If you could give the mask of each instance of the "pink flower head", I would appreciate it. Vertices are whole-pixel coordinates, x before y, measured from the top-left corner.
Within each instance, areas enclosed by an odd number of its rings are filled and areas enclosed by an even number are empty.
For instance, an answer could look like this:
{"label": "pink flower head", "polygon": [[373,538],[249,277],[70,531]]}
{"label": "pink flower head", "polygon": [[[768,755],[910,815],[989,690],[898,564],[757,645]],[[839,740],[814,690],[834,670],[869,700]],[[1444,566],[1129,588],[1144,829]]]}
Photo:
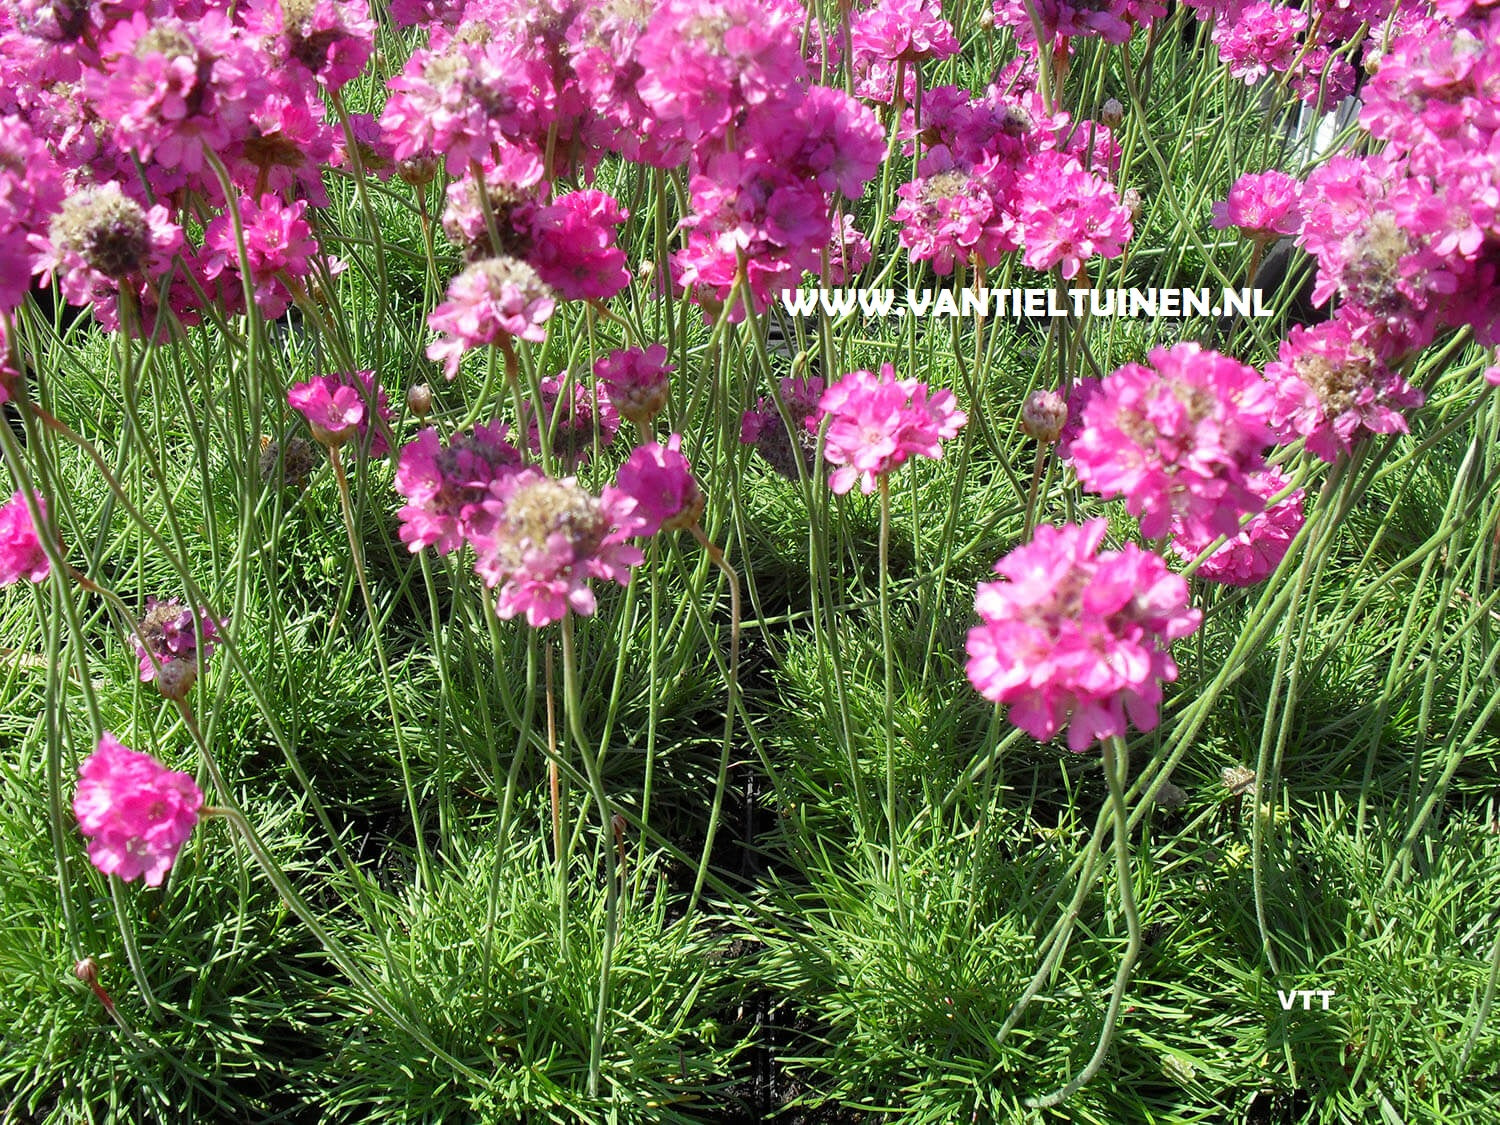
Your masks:
{"label": "pink flower head", "polygon": [[629,216],[611,194],[587,188],[564,196],[552,203],[535,207],[530,213],[531,252],[526,257],[540,278],[566,299],[604,300],[617,294],[629,284],[630,274],[626,267],[624,251],[618,246],[616,230]]}
{"label": "pink flower head", "polygon": [[936,169],[896,189],[900,202],[890,217],[902,227],[898,237],[913,261],[930,261],[934,272],[943,277],[952,273],[956,264],[996,265],[1003,254],[1019,247],[1019,234],[994,159],[973,167],[958,165]]}
{"label": "pink flower head", "polygon": [[[41,582],[50,573],[50,563],[43,549],[23,493],[17,490],[6,504],[0,507],[0,585],[8,585],[25,578],[34,583]],[[33,493],[38,512],[45,517],[47,511],[45,498],[39,494]]]}
{"label": "pink flower head", "polygon": [[1122,44],[1128,41],[1136,23],[1145,24],[1166,14],[1165,6],[1157,0],[1036,0],[1029,4],[1023,0],[994,0],[993,8],[997,24],[1011,28],[1018,44],[1027,51],[1035,51],[1037,41],[1032,16],[1034,12],[1049,46],[1066,48],[1067,40],[1073,37],[1097,36],[1109,43]]}
{"label": "pink flower head", "polygon": [[[818,407],[830,420],[825,440],[825,458],[837,467],[829,478],[829,487],[837,494],[847,493],[858,480],[865,494],[875,491],[877,479],[904,463],[913,454],[932,459],[941,459],[940,441],[953,438],[967,421],[966,414],[956,408],[953,393],[945,389],[930,395],[928,386],[913,379],[897,380],[892,365],[884,364],[878,376],[867,370],[852,371],[824,392]],[[805,424],[815,430],[820,423],[810,417]]]}
{"label": "pink flower head", "polygon": [[[257,307],[265,318],[274,319],[284,314],[292,301],[287,280],[298,282],[309,273],[311,257],[318,253],[318,245],[305,218],[306,199],[284,206],[274,195],[266,194],[257,202],[245,198],[238,202],[248,265]],[[234,228],[230,216],[226,214],[213,219],[205,229],[204,244],[209,253],[204,262],[204,274],[212,279],[227,271],[238,273],[241,266]]]}
{"label": "pink flower head", "polygon": [[1095,253],[1108,258],[1118,257],[1134,233],[1130,211],[1109,181],[1083,168],[1074,157],[1047,152],[1038,157],[1018,185],[1019,205],[1017,210],[1025,265],[1044,271],[1060,265],[1063,277],[1072,280]]}
{"label": "pink flower head", "polygon": [[815,464],[816,434],[821,417],[818,405],[824,391],[824,381],[818,377],[786,378],[779,382],[779,394],[788,414],[785,422],[773,399],[767,396],[758,399],[754,408],[742,415],[740,443],[752,445],[776,472],[794,481],[799,478],[798,461],[804,473],[811,475]]}
{"label": "pink flower head", "polygon": [[453,435],[444,447],[435,428],[426,428],[402,449],[394,484],[396,491],[409,501],[398,513],[402,525],[398,533],[413,554],[428,546],[434,546],[439,555],[445,555],[476,535],[483,503],[490,498],[489,485],[503,474],[517,470],[522,456],[507,439],[509,426],[497,422]]}
{"label": "pink flower head", "polygon": [[692,527],[702,514],[705,500],[693,476],[689,462],[680,451],[682,436],[674,432],[665,445],[654,443],[639,445],[617,472],[615,485],[605,490],[606,501],[614,501],[630,513],[622,522],[630,535],[651,536],[662,530],[678,530]]}
{"label": "pink flower head", "polygon": [[609,400],[623,417],[641,426],[648,425],[667,403],[670,391],[669,376],[675,367],[665,362],[668,353],[665,345],[655,344],[644,350],[633,347],[614,351],[596,361],[593,369]]}
{"label": "pink flower head", "polygon": [[149,754],[131,751],[107,731],[80,767],[80,778],[72,805],[81,831],[88,838],[89,859],[99,871],[130,881],[143,876],[147,886],[159,886],[198,821],[204,797],[189,774],[169,770]]}
{"label": "pink flower head", "polygon": [[1140,517],[1142,534],[1151,539],[1166,534],[1174,522],[1189,536],[1237,535],[1241,513],[1258,509],[1259,501],[1249,488],[1247,476],[1263,467],[1262,450],[1274,437],[1270,419],[1273,403],[1272,389],[1252,368],[1191,342],[1152,350],[1148,366],[1130,363],[1105,378],[1083,412],[1082,431],[1071,443],[1070,453],[1084,489],[1108,497],[1125,496],[1127,510]]}
{"label": "pink flower head", "polygon": [[[354,373],[342,372],[317,376],[307,382],[295,385],[288,391],[288,403],[303,414],[317,439],[332,448],[340,445],[357,435],[362,441],[370,431],[367,403],[373,396],[380,417],[388,423],[394,416],[389,407],[386,392],[376,384],[373,371],[362,370]],[[382,431],[377,427],[370,441],[370,457],[382,457],[390,451]]]}
{"label": "pink flower head", "polygon": [[500,587],[496,613],[504,620],[523,613],[533,628],[559,621],[570,609],[585,617],[593,614],[597,602],[587,580],[595,577],[628,585],[630,567],[643,561],[643,553],[627,541],[634,502],[616,494],[597,499],[571,479],[555,479],[530,466],[501,476],[490,485],[491,498],[484,503],[487,529],[473,540],[477,556],[475,570],[489,587]]}
{"label": "pink flower head", "polygon": [[1273,71],[1281,74],[1290,68],[1299,51],[1299,37],[1308,25],[1308,17],[1304,12],[1287,5],[1257,0],[1242,9],[1236,18],[1219,24],[1213,32],[1213,41],[1218,45],[1221,60],[1228,64],[1232,75],[1251,85]]}
{"label": "pink flower head", "polygon": [[28,236],[44,234],[52,214],[62,205],[64,193],[61,171],[43,139],[22,116],[0,116],[0,313],[8,312],[21,304],[28,290],[32,252]]}
{"label": "pink flower head", "polygon": [[1299,203],[1301,184],[1296,178],[1275,169],[1263,173],[1242,175],[1233,183],[1226,201],[1213,203],[1213,226],[1217,229],[1238,228],[1245,237],[1257,241],[1270,242],[1284,236],[1297,233],[1302,221]]}
{"label": "pink flower head", "polygon": [[[1204,580],[1239,586],[1253,585],[1270,576],[1281,562],[1304,521],[1303,509],[1304,491],[1298,488],[1275,504],[1253,516],[1238,534],[1231,537],[1200,564],[1194,575]],[[1250,474],[1247,481],[1250,491],[1264,502],[1283,490],[1291,482],[1279,469],[1269,468]],[[1188,562],[1197,557],[1214,540],[1195,536],[1179,531],[1170,544],[1174,553]]]}
{"label": "pink flower head", "polygon": [[1405,433],[1408,427],[1402,412],[1420,406],[1424,396],[1383,363],[1372,349],[1361,343],[1341,317],[1308,328],[1297,324],[1280,347],[1277,360],[1266,367],[1266,378],[1275,385],[1276,399],[1273,420],[1287,439],[1302,435],[1308,451],[1328,462],[1351,450],[1354,443],[1366,433]]}
{"label": "pink flower head", "polygon": [[331,92],[336,92],[361,73],[372,52],[376,27],[363,0],[251,0],[242,10],[246,29],[260,35],[275,59],[312,75]]}
{"label": "pink flower head", "polygon": [[938,0],[878,0],[871,8],[853,15],[851,25],[851,42],[856,69],[866,69],[874,61],[915,63],[927,60],[943,60],[958,53],[959,46],[951,25],[943,18]]}
{"label": "pink flower head", "polygon": [[[190,665],[194,676],[203,661],[209,657],[219,636],[220,623],[203,611],[195,614],[177,598],[162,601],[148,597],[146,613],[131,636],[138,660],[139,679],[143,682],[150,682],[158,678],[158,672],[166,680],[176,676],[173,664]],[[202,634],[202,646],[199,645],[195,619]]]}
{"label": "pink flower head", "polygon": [[455,378],[464,352],[476,346],[499,343],[514,338],[540,343],[546,336],[546,324],[556,307],[553,292],[530,265],[510,256],[484,259],[469,266],[450,283],[446,300],[428,315],[428,326],[447,337],[428,345],[427,358],[443,363],[446,378]]}
{"label": "pink flower head", "polygon": [[984,698],[1009,705],[1008,720],[1040,741],[1049,739],[1067,725],[1069,750],[1082,751],[1101,738],[1125,735],[1128,721],[1144,732],[1157,726],[1162,681],[1175,681],[1178,672],[1169,650],[1170,642],[1195,632],[1202,614],[1189,606],[1185,579],[1170,572],[1161,558],[1129,543],[1120,551],[1098,553],[1108,527],[1104,519],[1094,519],[1083,525],[1038,526],[1033,540],[1002,557],[993,568],[1005,580],[979,584],[975,607],[983,622],[967,634],[967,677]]}

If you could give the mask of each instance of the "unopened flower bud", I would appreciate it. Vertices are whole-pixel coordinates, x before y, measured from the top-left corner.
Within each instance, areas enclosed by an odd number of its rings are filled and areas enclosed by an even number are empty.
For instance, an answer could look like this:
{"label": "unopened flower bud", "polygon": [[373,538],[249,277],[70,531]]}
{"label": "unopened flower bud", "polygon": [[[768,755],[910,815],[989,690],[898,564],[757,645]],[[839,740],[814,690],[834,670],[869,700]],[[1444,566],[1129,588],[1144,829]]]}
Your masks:
{"label": "unopened flower bud", "polygon": [[980,13],[977,18],[977,22],[980,28],[987,31],[992,29],[995,25],[995,17],[993,11],[990,7],[985,7]]}
{"label": "unopened flower bud", "polygon": [[433,401],[433,395],[430,387],[426,382],[415,384],[408,389],[406,395],[406,404],[408,411],[418,419],[423,419],[430,413]]}
{"label": "unopened flower bud", "polygon": [[1124,120],[1124,107],[1118,99],[1111,97],[1102,106],[1099,115],[1100,123],[1112,129],[1117,128]]}
{"label": "unopened flower bud", "polygon": [[1051,444],[1056,442],[1067,420],[1068,414],[1066,402],[1062,395],[1055,391],[1038,390],[1031,393],[1023,405],[1021,415],[1021,427],[1024,433],[1043,444]]}
{"label": "unopened flower bud", "polygon": [[1132,223],[1138,222],[1143,206],[1143,200],[1139,191],[1134,188],[1127,188],[1122,197],[1122,202],[1129,212]]}
{"label": "unopened flower bud", "polygon": [[155,677],[155,682],[162,696],[171,701],[178,702],[185,700],[196,680],[198,673],[197,659],[195,658],[168,660],[162,664]]}
{"label": "unopened flower bud", "polygon": [[92,986],[98,983],[98,964],[94,957],[88,956],[76,962],[73,970],[76,977],[81,981]]}
{"label": "unopened flower bud", "polygon": [[655,263],[648,259],[641,261],[637,268],[636,275],[638,280],[644,282],[650,280],[656,269]]}

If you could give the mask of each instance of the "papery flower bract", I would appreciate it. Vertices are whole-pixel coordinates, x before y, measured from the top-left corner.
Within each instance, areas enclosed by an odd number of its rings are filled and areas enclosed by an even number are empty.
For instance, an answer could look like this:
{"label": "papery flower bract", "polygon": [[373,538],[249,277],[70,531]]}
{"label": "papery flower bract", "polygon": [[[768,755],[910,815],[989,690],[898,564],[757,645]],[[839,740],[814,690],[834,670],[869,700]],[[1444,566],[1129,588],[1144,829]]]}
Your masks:
{"label": "papery flower bract", "polygon": [[[878,376],[867,370],[852,371],[824,392],[818,407],[829,420],[824,446],[825,458],[836,467],[829,477],[829,487],[837,494],[848,492],[857,481],[866,495],[876,490],[877,479],[904,463],[912,455],[941,459],[940,441],[955,437],[967,420],[966,414],[956,408],[953,393],[945,389],[930,394],[928,386],[913,379],[897,380],[892,365],[884,364]],[[810,417],[805,424],[812,429],[820,423]]]}
{"label": "papery flower bract", "polygon": [[[1238,534],[1230,537],[1194,571],[1194,576],[1205,580],[1238,586],[1253,585],[1270,576],[1278,566],[1304,522],[1303,506],[1304,490],[1296,489],[1278,502],[1253,516]],[[1253,494],[1267,502],[1291,482],[1280,470],[1272,467],[1249,475],[1246,485]],[[1214,540],[1193,536],[1178,529],[1170,544],[1174,553],[1188,562],[1196,557]]]}
{"label": "papery flower bract", "polygon": [[198,821],[203,795],[189,774],[169,770],[149,754],[131,751],[107,731],[80,767],[80,776],[72,806],[81,831],[88,839],[88,858],[100,871],[128,881],[143,877],[146,886],[159,886]]}
{"label": "papery flower bract", "polygon": [[[0,509],[0,585],[12,584],[24,578],[32,582],[41,582],[50,573],[50,563],[43,548],[24,495],[19,489]],[[39,513],[45,517],[47,509],[45,498],[39,494],[32,493]]]}
{"label": "papery flower bract", "polygon": [[628,585],[630,567],[644,561],[642,551],[627,542],[632,533],[626,529],[634,502],[620,497],[595,498],[572,479],[555,479],[530,466],[500,477],[490,485],[490,497],[483,506],[487,518],[484,531],[472,539],[477,555],[475,570],[488,586],[500,588],[495,612],[504,620],[523,613],[530,627],[540,627],[560,620],[570,610],[589,617],[597,604],[587,580],[595,577]]}
{"label": "papery flower bract", "polygon": [[1247,475],[1263,467],[1262,450],[1272,440],[1273,389],[1257,372],[1233,359],[1189,342],[1152,350],[1148,366],[1130,363],[1107,376],[1084,410],[1081,430],[1069,450],[1083,488],[1106,497],[1124,496],[1128,512],[1139,517],[1143,536],[1155,538],[1166,534],[1175,520],[1190,536],[1237,535],[1241,513],[1257,510],[1260,502],[1248,488]]}
{"label": "papery flower bract", "polygon": [[1189,608],[1186,580],[1170,572],[1161,558],[1129,543],[1120,551],[1099,553],[1108,526],[1103,518],[1082,525],[1038,526],[1033,540],[1002,557],[993,568],[1006,580],[979,584],[975,605],[983,623],[968,632],[966,674],[985,699],[1009,705],[1008,720],[1040,741],[1049,739],[1067,725],[1069,749],[1082,752],[1100,738],[1125,735],[1128,721],[1144,732],[1157,726],[1162,681],[1176,680],[1178,670],[1169,652],[1170,642],[1192,633],[1202,620],[1199,610]]}
{"label": "papery flower bract", "polygon": [[654,344],[644,350],[634,347],[612,351],[595,362],[593,370],[606,392],[607,397],[622,417],[641,426],[647,426],[667,403],[670,391],[669,376],[676,368],[665,362],[668,352],[665,345]]}
{"label": "papery flower bract", "polygon": [[[370,430],[367,400],[373,395],[379,416],[388,423],[393,417],[385,390],[377,385],[373,371],[363,370],[354,373],[342,372],[321,375],[288,389],[288,403],[305,417],[316,438],[325,445],[337,447],[357,435],[362,441]],[[390,451],[382,431],[377,427],[370,440],[370,457],[382,457]]]}
{"label": "papery flower bract", "polygon": [[402,524],[398,534],[413,554],[430,545],[441,555],[448,554],[477,533],[475,521],[490,494],[489,485],[504,473],[515,471],[521,464],[521,453],[508,441],[509,426],[496,422],[451,435],[445,447],[435,428],[425,428],[402,449],[393,487],[409,502],[397,512]]}
{"label": "papery flower bract", "polygon": [[445,376],[451,380],[457,375],[463,354],[475,346],[499,343],[510,338],[539,342],[546,338],[546,324],[556,307],[553,292],[527,263],[509,256],[481,260],[469,266],[448,285],[447,299],[428,315],[428,326],[446,337],[427,346],[427,358],[443,363]]}
{"label": "papery flower bract", "polygon": [[680,451],[682,436],[673,432],[665,444],[650,443],[637,446],[617,472],[615,484],[604,491],[605,500],[617,502],[626,497],[632,503],[620,505],[630,513],[621,521],[630,535],[651,536],[662,530],[678,530],[691,527],[702,514],[705,499],[693,476],[689,462]]}

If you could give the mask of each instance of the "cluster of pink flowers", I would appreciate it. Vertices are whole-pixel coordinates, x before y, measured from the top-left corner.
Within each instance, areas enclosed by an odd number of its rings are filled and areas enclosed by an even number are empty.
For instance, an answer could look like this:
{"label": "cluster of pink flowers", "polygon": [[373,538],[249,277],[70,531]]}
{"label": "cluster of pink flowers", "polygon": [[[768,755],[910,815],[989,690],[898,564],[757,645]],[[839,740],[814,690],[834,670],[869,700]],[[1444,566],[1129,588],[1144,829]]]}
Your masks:
{"label": "cluster of pink flowers", "polygon": [[593,371],[600,385],[600,397],[614,405],[620,416],[640,426],[647,426],[667,404],[670,388],[668,379],[674,368],[665,362],[668,354],[665,345],[655,344],[643,350],[635,347],[613,351],[595,362]]}
{"label": "cluster of pink flowers", "polygon": [[116,875],[127,882],[142,877],[147,886],[159,886],[198,822],[204,796],[189,774],[169,770],[150,755],[128,749],[107,731],[80,767],[80,776],[72,806],[81,832],[88,838],[89,860],[103,873]]}
{"label": "cluster of pink flowers", "polygon": [[579,381],[553,375],[539,382],[539,411],[533,413],[530,403],[523,404],[523,420],[527,428],[527,452],[538,452],[542,449],[541,426],[547,426],[548,443],[553,460],[570,469],[581,467],[588,459],[596,443],[602,448],[614,442],[621,420],[602,383],[596,392]]}
{"label": "cluster of pink flowers", "polygon": [[1256,0],[1240,10],[1237,18],[1218,24],[1213,33],[1213,41],[1218,46],[1221,59],[1229,65],[1231,74],[1250,85],[1272,72],[1282,73],[1290,68],[1299,50],[1301,33],[1309,26],[1308,16],[1300,10],[1265,0]]}
{"label": "cluster of pink flowers", "polygon": [[1122,3],[1101,3],[1081,0],[994,0],[993,9],[997,25],[1011,28],[1018,43],[1028,49],[1035,49],[1038,42],[1035,27],[1039,24],[1047,45],[1060,53],[1066,53],[1071,38],[1098,36],[1108,43],[1121,44],[1129,40],[1135,26],[1143,26],[1166,15],[1166,6],[1157,0],[1126,0]]}
{"label": "cluster of pink flowers", "polygon": [[497,422],[453,435],[444,445],[436,429],[425,429],[402,449],[394,487],[408,502],[400,511],[402,539],[413,553],[430,546],[444,555],[466,543],[474,549],[476,571],[489,587],[500,589],[495,610],[504,619],[521,616],[534,628],[558,621],[569,611],[591,615],[596,603],[591,578],[628,584],[630,569],[645,557],[632,540],[695,522],[704,504],[676,434],[663,445],[648,443],[635,449],[600,496],[587,491],[574,477],[556,478],[525,462],[521,451],[508,441],[508,427]]}
{"label": "cluster of pink flowers", "polygon": [[[1304,521],[1303,507],[1304,489],[1295,489],[1275,504],[1268,504],[1272,498],[1287,488],[1290,482],[1279,469],[1270,467],[1248,475],[1247,487],[1264,505],[1236,535],[1230,537],[1200,564],[1193,575],[1204,580],[1239,586],[1254,585],[1269,577],[1281,562]],[[1213,538],[1196,537],[1180,529],[1170,544],[1172,551],[1184,560],[1193,560],[1213,543]]]}
{"label": "cluster of pink flowers", "polygon": [[[362,446],[368,436],[370,457],[382,457],[390,452],[384,431],[394,416],[389,406],[386,392],[377,383],[372,370],[321,375],[288,389],[288,403],[306,418],[315,438],[328,447],[335,448],[356,437]],[[385,423],[384,427],[371,425],[370,402],[374,404],[374,413]]]}
{"label": "cluster of pink flowers", "polygon": [[1143,535],[1152,538],[1179,532],[1196,539],[1238,534],[1240,515],[1259,509],[1259,501],[1250,488],[1249,475],[1264,468],[1263,450],[1275,436],[1271,421],[1274,399],[1271,387],[1253,368],[1189,342],[1151,351],[1148,366],[1129,363],[1105,378],[1082,412],[1081,431],[1068,448],[1083,488],[1107,497],[1124,496],[1128,512],[1139,517]]}
{"label": "cluster of pink flowers", "polygon": [[1202,617],[1198,610],[1189,608],[1187,581],[1169,571],[1161,558],[1129,543],[1119,551],[1099,552],[1108,527],[1100,518],[1083,525],[1039,526],[1032,542],[1015,549],[994,564],[1003,581],[979,584],[975,605],[982,622],[968,633],[968,678],[985,698],[1008,705],[1008,720],[1041,741],[1067,727],[1069,749],[1082,752],[1100,738],[1125,735],[1128,721],[1146,732],[1157,726],[1162,681],[1175,681],[1178,672],[1169,650],[1170,643],[1195,631]]}
{"label": "cluster of pink flowers", "polygon": [[[44,580],[50,572],[50,563],[43,548],[24,494],[18,490],[0,509],[0,585],[8,585],[25,579],[35,583]],[[33,492],[33,498],[40,514],[46,515],[46,498]]]}
{"label": "cluster of pink flowers", "polygon": [[878,0],[863,10],[853,13],[849,24],[856,95],[866,100],[887,103],[894,101],[897,74],[906,68],[901,95],[904,101],[913,100],[920,77],[917,68],[925,61],[941,61],[958,53],[959,46],[951,25],[941,14],[941,5],[934,0]]}
{"label": "cluster of pink flowers", "polygon": [[[245,246],[244,266],[248,269],[255,302],[263,316],[271,320],[281,316],[291,304],[292,294],[287,282],[297,285],[310,272],[312,259],[320,250],[304,214],[308,205],[305,199],[284,206],[274,195],[266,194],[259,201],[241,200],[239,212]],[[205,277],[213,280],[228,272],[233,278],[234,291],[224,285],[224,292],[243,291],[239,278],[241,263],[234,227],[228,215],[221,215],[210,222],[205,232],[202,270]]]}
{"label": "cluster of pink flowers", "polygon": [[752,445],[774,470],[790,480],[797,480],[800,472],[809,476],[815,467],[816,433],[821,415],[819,404],[824,391],[824,381],[816,377],[786,377],[779,381],[779,395],[788,417],[784,420],[773,398],[759,397],[754,407],[742,415],[740,439],[742,444]]}
{"label": "cluster of pink flowers", "polygon": [[878,480],[915,455],[931,459],[941,459],[941,441],[955,437],[967,420],[966,414],[956,408],[953,393],[945,389],[930,394],[928,386],[914,379],[897,380],[892,365],[885,364],[878,375],[865,369],[850,372],[824,392],[819,403],[819,415],[806,418],[805,425],[814,431],[827,419],[824,447],[825,458],[836,467],[829,477],[829,487],[837,494],[847,493],[857,482],[866,495],[876,490]]}
{"label": "cluster of pink flowers", "polygon": [[1110,181],[1090,168],[1097,163],[1109,168],[1119,153],[1108,127],[1098,123],[1075,129],[1067,113],[1047,114],[1027,72],[1016,69],[1005,84],[998,82],[979,98],[949,86],[928,92],[921,137],[925,145],[918,178],[898,188],[899,203],[891,217],[901,227],[900,240],[914,261],[930,261],[935,272],[947,276],[959,263],[981,269],[997,265],[1003,255],[1021,249],[1024,263],[1040,271],[1060,267],[1068,279],[1077,276],[1091,256],[1118,257],[1133,233],[1131,213]]}
{"label": "cluster of pink flowers", "polygon": [[529,264],[515,257],[503,256],[479,260],[465,269],[448,285],[447,298],[428,315],[428,325],[443,336],[428,346],[427,357],[442,364],[448,380],[456,377],[464,354],[477,346],[499,344],[510,348],[512,339],[539,342],[546,339],[546,324],[557,306],[554,292]]}

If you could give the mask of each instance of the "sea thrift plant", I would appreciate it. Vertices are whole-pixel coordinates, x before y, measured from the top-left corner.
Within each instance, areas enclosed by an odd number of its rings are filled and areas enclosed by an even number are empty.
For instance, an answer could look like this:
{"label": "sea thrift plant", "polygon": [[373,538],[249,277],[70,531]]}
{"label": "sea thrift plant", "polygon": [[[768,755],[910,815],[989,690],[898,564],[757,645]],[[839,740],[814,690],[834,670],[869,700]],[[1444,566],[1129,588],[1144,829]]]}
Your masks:
{"label": "sea thrift plant", "polygon": [[[280,317],[290,306],[292,297],[291,285],[301,287],[301,279],[309,273],[311,259],[319,250],[306,217],[307,200],[299,200],[287,207],[270,194],[257,201],[243,200],[239,201],[239,214],[245,246],[245,258],[257,307],[263,316],[269,319]],[[203,263],[204,276],[212,279],[227,271],[238,275],[241,268],[237,239],[231,216],[226,213],[213,220],[205,230],[204,243],[209,252]]]}
{"label": "sea thrift plant", "polygon": [[1259,502],[1249,487],[1248,475],[1263,468],[1262,451],[1275,435],[1270,422],[1273,405],[1272,388],[1257,372],[1237,361],[1189,342],[1152,350],[1147,365],[1128,364],[1106,377],[1083,411],[1080,435],[1071,442],[1069,451],[1084,489],[1108,497],[1125,496],[1127,510],[1140,518],[1142,534],[1152,539],[1166,534],[1175,524],[1193,538],[1238,534],[1240,514],[1258,510]]}
{"label": "sea thrift plant", "polygon": [[693,476],[690,464],[681,451],[682,435],[673,433],[664,444],[646,444],[637,447],[617,472],[615,484],[604,491],[607,499],[627,498],[631,503],[627,524],[635,535],[649,537],[663,530],[681,530],[695,525],[704,510],[705,498]]}
{"label": "sea thrift plant", "polygon": [[[943,389],[931,394],[927,385],[914,379],[897,380],[892,365],[885,364],[878,375],[867,370],[852,371],[825,391],[819,403],[820,414],[828,419],[824,448],[826,460],[836,467],[829,477],[829,486],[837,494],[847,493],[857,482],[866,495],[875,491],[879,479],[915,455],[935,460],[942,457],[941,442],[956,436],[968,417],[956,407],[953,392]],[[814,430],[819,422],[810,416],[804,424]]]}
{"label": "sea thrift plant", "polygon": [[1213,204],[1213,224],[1216,229],[1238,228],[1245,237],[1255,241],[1270,242],[1284,236],[1297,233],[1301,225],[1300,200],[1300,181],[1284,172],[1272,170],[1263,173],[1243,175],[1232,185],[1227,200]]}
{"label": "sea thrift plant", "polygon": [[526,425],[526,449],[539,454],[542,447],[540,425],[548,426],[548,447],[554,460],[571,470],[585,464],[597,444],[603,448],[614,441],[620,427],[620,417],[612,403],[603,384],[593,391],[578,380],[559,375],[539,380],[540,412],[533,411],[530,403],[523,404],[523,421]]}
{"label": "sea thrift plant", "polygon": [[204,797],[189,774],[169,770],[149,754],[129,750],[107,731],[81,766],[72,808],[81,831],[88,839],[88,858],[99,870],[128,882],[141,877],[147,886],[159,887],[198,821]]}
{"label": "sea thrift plant", "polygon": [[[384,389],[377,386],[372,370],[321,375],[288,389],[288,403],[306,418],[315,438],[329,448],[337,448],[356,436],[363,442],[371,427],[368,401],[373,396],[378,416],[388,424],[393,417]],[[370,438],[370,457],[380,457],[389,453],[389,446],[380,428],[376,427]]]}
{"label": "sea thrift plant", "polygon": [[[25,497],[21,491],[16,491],[7,503],[0,507],[0,585],[12,584],[25,579],[35,583],[44,580],[50,572],[50,563],[42,546]],[[45,498],[38,494],[32,494],[39,513],[45,516],[47,510]]]}
{"label": "sea thrift plant", "polygon": [[1198,610],[1189,608],[1187,581],[1169,571],[1161,558],[1129,543],[1119,551],[1099,552],[1107,530],[1106,520],[1094,519],[1083,525],[1039,526],[1032,542],[1013,550],[994,565],[1003,580],[979,584],[975,607],[983,623],[969,631],[967,677],[986,699],[1008,705],[1008,720],[1039,740],[1048,740],[1066,726],[1069,750],[1083,751],[1102,738],[1125,735],[1129,723],[1146,732],[1157,726],[1162,681],[1175,681],[1178,669],[1170,654],[1170,642],[1195,632],[1202,618]]}

